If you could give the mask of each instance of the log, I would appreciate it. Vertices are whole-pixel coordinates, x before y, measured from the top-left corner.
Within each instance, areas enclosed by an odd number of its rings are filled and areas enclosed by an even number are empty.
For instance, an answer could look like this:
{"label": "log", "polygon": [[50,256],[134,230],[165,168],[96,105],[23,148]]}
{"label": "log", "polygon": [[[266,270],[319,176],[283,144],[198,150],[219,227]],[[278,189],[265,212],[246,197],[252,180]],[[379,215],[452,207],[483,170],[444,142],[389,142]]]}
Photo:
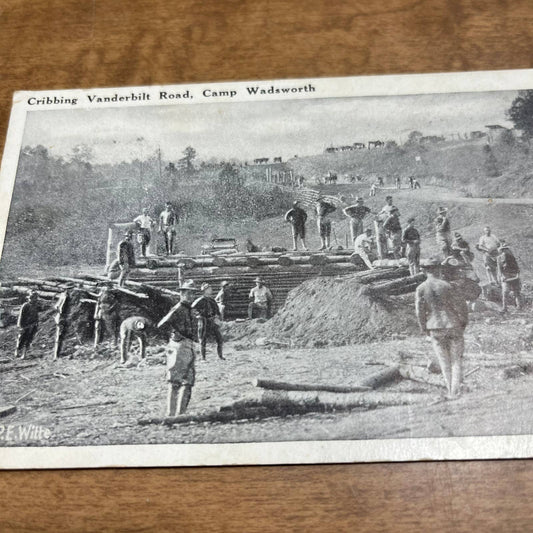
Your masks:
{"label": "log", "polygon": [[314,266],[322,266],[328,263],[328,259],[326,255],[322,254],[314,254],[316,255],[311,255],[309,258],[309,263]]}
{"label": "log", "polygon": [[270,390],[295,391],[319,391],[339,393],[347,393],[362,392],[371,390],[371,387],[355,386],[344,386],[313,384],[295,384],[263,379],[258,379],[254,380],[254,385],[257,387]]}
{"label": "log", "polygon": [[12,405],[10,406],[0,406],[0,418],[7,416],[13,413],[17,410],[16,406]]}
{"label": "log", "polygon": [[359,386],[364,387],[368,387],[374,390],[378,388],[389,384],[399,380],[402,378],[399,367],[398,366],[394,366],[379,372],[372,375],[360,382]]}
{"label": "log", "polygon": [[415,367],[409,366],[401,366],[399,371],[402,378],[416,382],[425,384],[436,387],[442,388],[446,387],[442,377],[434,374],[430,374],[426,368]]}
{"label": "log", "polygon": [[375,294],[385,294],[389,292],[397,289],[401,289],[408,286],[413,288],[413,290],[426,279],[426,275],[422,273],[412,277],[410,276],[392,281],[387,281],[373,284],[367,288],[368,290]]}
{"label": "log", "polygon": [[109,400],[109,401],[89,403],[87,404],[83,404],[67,406],[62,406],[56,407],[50,412],[56,412],[62,410],[81,409],[111,405],[119,403],[117,400]]}
{"label": "log", "polygon": [[410,275],[408,269],[400,268],[392,268],[394,269],[374,270],[366,270],[362,272],[354,274],[354,279],[361,283],[366,284],[375,282],[381,280],[395,279],[402,278]]}
{"label": "log", "polygon": [[289,256],[285,255],[278,257],[277,261],[281,266],[285,266],[286,267],[291,266],[296,263],[295,262],[296,258],[292,258]]}

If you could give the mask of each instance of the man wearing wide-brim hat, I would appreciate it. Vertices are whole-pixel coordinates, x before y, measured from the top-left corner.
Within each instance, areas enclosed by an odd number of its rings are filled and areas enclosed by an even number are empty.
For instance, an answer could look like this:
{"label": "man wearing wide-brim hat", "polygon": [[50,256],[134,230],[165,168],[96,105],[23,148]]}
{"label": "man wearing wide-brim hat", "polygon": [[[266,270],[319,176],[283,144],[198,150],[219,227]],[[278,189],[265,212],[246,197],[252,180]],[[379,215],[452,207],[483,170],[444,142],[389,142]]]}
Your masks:
{"label": "man wearing wide-brim hat", "polygon": [[272,294],[269,288],[264,285],[264,280],[260,277],[256,277],[255,280],[256,286],[251,289],[249,297],[251,301],[250,301],[248,309],[248,315],[249,319],[257,318],[259,317],[270,318],[271,312]]}
{"label": "man wearing wide-brim hat", "polygon": [[196,288],[192,280],[186,280],[179,286],[180,300],[157,325],[158,329],[165,326],[170,330],[169,340],[167,347],[167,378],[169,385],[168,391],[167,416],[172,417],[177,413],[182,414],[186,411],[191,395],[192,388],[195,382],[195,354],[194,350],[195,324],[191,307],[191,303],[194,299]]}
{"label": "man wearing wide-brim hat", "polygon": [[426,274],[427,280],[417,287],[415,305],[416,313],[422,333],[431,337],[433,348],[438,360],[450,398],[456,397],[459,393],[462,380],[462,361],[464,349],[464,332],[468,322],[468,313],[467,300],[474,300],[479,296],[480,290],[478,285],[472,280],[464,279],[460,284],[456,285],[440,278],[442,265],[440,259],[432,257],[421,262],[421,267]]}
{"label": "man wearing wide-brim hat", "polygon": [[497,270],[498,278],[501,284],[502,300],[502,313],[507,312],[507,304],[508,296],[512,294],[514,298],[516,307],[520,310],[522,306],[521,297],[521,292],[520,269],[517,260],[504,239],[502,239],[498,247],[497,266]]}
{"label": "man wearing wide-brim hat", "polygon": [[451,234],[450,222],[448,218],[448,209],[444,207],[439,207],[437,218],[435,219],[436,239],[440,251],[444,259],[451,254],[451,245],[452,241]]}
{"label": "man wearing wide-brim hat", "polygon": [[220,311],[216,301],[212,296],[212,286],[208,283],[203,283],[201,287],[202,295],[194,301],[191,307],[197,315],[198,321],[198,338],[200,343],[202,359],[206,360],[206,346],[208,338],[214,338],[217,345],[217,352],[219,359],[224,360],[223,353],[223,339],[217,321],[220,317]]}

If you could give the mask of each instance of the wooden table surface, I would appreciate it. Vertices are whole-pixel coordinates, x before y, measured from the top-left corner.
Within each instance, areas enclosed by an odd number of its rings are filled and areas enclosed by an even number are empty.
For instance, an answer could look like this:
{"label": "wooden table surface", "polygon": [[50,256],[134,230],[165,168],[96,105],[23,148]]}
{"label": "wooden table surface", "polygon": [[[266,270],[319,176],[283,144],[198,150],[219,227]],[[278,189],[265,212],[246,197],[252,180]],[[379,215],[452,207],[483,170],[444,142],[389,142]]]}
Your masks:
{"label": "wooden table surface", "polygon": [[[74,88],[214,81],[518,68],[532,68],[533,3],[529,0],[395,0],[376,2],[325,0],[181,0],[0,0],[0,143],[2,147],[10,109],[11,93],[16,90]],[[500,461],[263,467],[0,472],[0,531],[146,531],[354,531],[530,531],[533,461]]]}

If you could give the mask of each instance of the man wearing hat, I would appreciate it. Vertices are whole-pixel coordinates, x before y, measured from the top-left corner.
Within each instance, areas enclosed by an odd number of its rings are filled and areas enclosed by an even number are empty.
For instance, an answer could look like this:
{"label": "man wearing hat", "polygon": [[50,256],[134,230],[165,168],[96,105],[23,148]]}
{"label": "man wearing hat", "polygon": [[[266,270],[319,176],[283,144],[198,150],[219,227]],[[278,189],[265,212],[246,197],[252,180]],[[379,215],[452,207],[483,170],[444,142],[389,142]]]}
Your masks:
{"label": "man wearing hat", "polygon": [[330,240],[332,227],[332,223],[329,217],[329,215],[335,211],[336,207],[331,203],[326,201],[323,197],[319,197],[315,204],[317,219],[317,224],[321,245],[320,250],[330,249]]}
{"label": "man wearing hat", "polygon": [[293,206],[285,215],[284,220],[291,223],[293,242],[293,250],[297,252],[297,239],[300,238],[302,243],[303,249],[307,250],[305,239],[305,225],[307,218],[307,214],[305,210],[301,208],[298,201],[294,201]]}
{"label": "man wearing hat", "polygon": [[120,328],[120,361],[122,364],[126,363],[131,344],[135,338],[139,342],[140,354],[141,359],[145,359],[146,347],[146,341],[147,329],[149,326],[149,320],[142,316],[131,316],[122,321]]}
{"label": "man wearing hat", "polygon": [[401,257],[402,229],[401,224],[399,219],[400,215],[398,208],[394,207],[389,216],[385,221],[383,225],[383,229],[386,236],[387,236],[389,249],[392,250],[395,259],[400,259]]}
{"label": "man wearing hat", "polygon": [[465,240],[459,232],[455,232],[454,237],[451,244],[451,255],[461,262],[467,266],[471,266],[472,262],[474,258],[473,253],[471,252],[469,243]]}
{"label": "man wearing hat", "polygon": [[491,229],[489,226],[485,226],[483,234],[480,238],[476,247],[477,250],[483,253],[484,257],[484,263],[489,283],[493,284],[497,284],[497,264],[498,248],[500,244],[500,240],[493,234]]}
{"label": "man wearing hat", "polygon": [[418,231],[414,226],[415,218],[411,216],[407,221],[407,225],[402,234],[402,242],[406,248],[406,256],[409,266],[410,275],[414,276],[418,274],[420,269],[420,235]]}
{"label": "man wearing hat", "polygon": [[258,276],[255,280],[256,286],[251,289],[249,296],[251,300],[248,309],[248,315],[249,319],[255,318],[257,314],[266,318],[270,318],[272,298],[272,294],[269,288],[264,285],[264,281]]}
{"label": "man wearing hat", "polygon": [[363,219],[372,211],[368,207],[364,205],[364,200],[360,197],[356,197],[355,204],[345,207],[342,212],[349,218],[350,226],[350,230],[352,243],[354,243],[357,237],[364,232]]}
{"label": "man wearing hat", "polygon": [[30,291],[27,296],[27,301],[21,306],[17,322],[17,326],[19,330],[14,357],[18,358],[20,353],[20,359],[25,359],[27,353],[27,349],[31,346],[39,325],[39,310],[38,297],[36,291]]}
{"label": "man wearing hat", "polygon": [[462,360],[464,349],[464,331],[468,323],[468,313],[467,300],[475,300],[480,294],[479,285],[470,279],[462,279],[457,282],[449,282],[441,279],[441,261],[437,258],[433,257],[421,263],[421,268],[426,272],[427,280],[417,287],[415,303],[416,314],[422,333],[430,336],[435,354],[439,362],[449,396],[452,398],[458,396],[462,378]]}
{"label": "man wearing hat", "polygon": [[219,309],[221,321],[225,321],[225,314],[227,305],[229,290],[229,285],[230,285],[229,281],[225,280],[221,282],[219,291],[215,298],[215,302],[217,303]]}
{"label": "man wearing hat", "polygon": [[439,207],[438,211],[438,215],[435,220],[436,236],[436,241],[443,257],[444,258],[448,257],[451,253],[451,235],[450,224],[447,213],[448,213],[448,209],[443,207]]}
{"label": "man wearing hat", "polygon": [[160,213],[159,220],[159,232],[163,234],[165,245],[165,250],[167,255],[171,255],[173,251],[174,238],[176,234],[176,226],[178,222],[178,217],[176,212],[172,206],[172,202],[168,201],[165,204],[165,209]]}
{"label": "man wearing hat", "polygon": [[358,255],[364,262],[369,269],[374,269],[372,262],[369,255],[372,251],[373,240],[371,231],[368,227],[364,232],[355,239],[354,244],[354,253]]}
{"label": "man wearing hat", "polygon": [[521,308],[521,292],[520,269],[514,255],[503,238],[498,248],[497,265],[498,278],[501,284],[502,300],[502,313],[507,312],[507,303],[508,295],[513,294],[515,301],[515,305],[519,311]]}
{"label": "man wearing hat", "polygon": [[172,308],[166,316],[157,324],[158,329],[166,326],[170,331],[169,339],[167,347],[167,381],[169,382],[167,408],[166,416],[171,417],[185,412],[190,400],[192,388],[195,382],[195,363],[194,340],[195,336],[194,319],[190,303],[194,300],[194,293],[196,289],[192,280],[185,280],[179,288],[180,302]]}
{"label": "man wearing hat", "polygon": [[224,360],[223,353],[223,338],[216,320],[221,317],[219,308],[215,300],[212,296],[212,287],[207,283],[203,283],[201,287],[202,295],[194,301],[191,307],[196,312],[198,320],[198,338],[200,343],[202,360],[206,360],[206,346],[208,338],[214,338],[217,345],[217,352],[219,359]]}
{"label": "man wearing hat", "polygon": [[124,285],[131,268],[135,268],[135,259],[132,238],[133,232],[129,229],[124,235],[124,239],[120,241],[118,245],[117,256],[120,273],[118,280],[118,285],[122,287]]}

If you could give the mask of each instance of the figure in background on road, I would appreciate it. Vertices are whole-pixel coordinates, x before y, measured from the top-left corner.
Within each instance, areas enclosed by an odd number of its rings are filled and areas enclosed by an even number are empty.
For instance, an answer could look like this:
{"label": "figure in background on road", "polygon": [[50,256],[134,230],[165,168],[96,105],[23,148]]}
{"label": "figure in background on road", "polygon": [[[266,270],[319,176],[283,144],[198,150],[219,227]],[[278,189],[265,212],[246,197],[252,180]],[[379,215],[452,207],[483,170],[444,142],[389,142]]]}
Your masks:
{"label": "figure in background on road", "polygon": [[293,206],[285,215],[285,221],[291,223],[293,243],[293,250],[297,252],[297,240],[300,238],[304,250],[308,250],[305,241],[305,236],[306,230],[305,226],[307,218],[307,214],[305,210],[301,208],[298,201],[294,201]]}
{"label": "figure in background on road", "polygon": [[109,335],[114,345],[117,345],[119,337],[120,321],[120,302],[115,292],[108,286],[104,286],[100,292],[97,299],[94,316],[95,323],[94,330],[94,345],[95,347],[102,341],[104,330]]}
{"label": "figure in background on road", "polygon": [[120,360],[121,364],[126,363],[133,339],[137,339],[139,346],[141,359],[144,359],[146,354],[147,329],[150,325],[149,320],[142,316],[131,316],[122,321],[120,328]]}
{"label": "figure in background on road", "polygon": [[21,306],[18,317],[17,326],[19,330],[14,357],[17,358],[26,359],[27,351],[30,347],[38,330],[39,324],[39,310],[38,296],[35,291],[30,291],[27,296],[27,301]]}
{"label": "figure in background on road", "polygon": [[271,315],[271,309],[273,296],[269,288],[264,285],[264,281],[259,276],[255,280],[256,286],[252,288],[249,295],[250,301],[248,309],[248,318],[251,319],[261,317],[269,319]]}
{"label": "figure in background on road", "polygon": [[383,225],[383,229],[387,237],[389,249],[393,252],[395,259],[401,259],[402,239],[402,229],[400,221],[400,214],[398,208],[393,208],[389,216],[385,221]]}
{"label": "figure in background on road", "polygon": [[408,260],[410,275],[414,276],[418,274],[420,270],[420,245],[421,239],[418,230],[414,227],[415,219],[414,217],[410,217],[407,221],[407,225],[402,234],[402,243],[405,247],[405,252],[407,260]]}
{"label": "figure in background on road", "polygon": [[502,300],[502,313],[507,312],[507,303],[508,297],[512,294],[514,298],[516,307],[519,311],[522,308],[521,295],[520,269],[514,255],[511,251],[507,243],[502,239],[498,249],[499,253],[497,260],[497,266],[498,278],[501,284]]}
{"label": "figure in background on road", "polygon": [[170,330],[169,340],[167,346],[167,359],[166,366],[167,370],[168,392],[166,416],[170,417],[185,413],[191,397],[192,388],[195,382],[195,359],[194,342],[195,334],[194,321],[191,306],[196,288],[192,280],[185,280],[179,288],[180,296],[180,302],[172,308],[166,316],[157,324],[158,329],[167,326]]}
{"label": "figure in background on road", "polygon": [[67,322],[67,318],[71,305],[71,299],[68,290],[65,290],[60,293],[53,309],[56,311],[54,318],[56,324],[55,333],[55,338],[53,354],[53,361],[57,360],[62,350],[63,344],[66,336],[68,324]]}
{"label": "figure in background on road", "polygon": [[141,250],[141,256],[146,257],[147,253],[150,254],[150,244],[152,236],[153,227],[155,226],[155,222],[153,218],[149,216],[149,212],[148,208],[143,208],[141,215],[137,216],[134,220],[138,228],[138,238]]}
{"label": "figure in background on road", "polygon": [[401,178],[398,176],[396,176],[395,179],[395,186],[397,189],[401,189]]}
{"label": "figure in background on road", "polygon": [[176,233],[176,227],[178,223],[178,216],[170,201],[166,201],[165,208],[160,214],[159,219],[159,230],[163,235],[164,238],[166,255],[171,255],[173,252],[174,240]]}
{"label": "figure in background on road", "polygon": [[206,360],[206,346],[208,339],[212,338],[216,341],[217,347],[217,352],[219,359],[224,360],[223,353],[223,339],[217,322],[220,318],[220,311],[216,301],[212,296],[212,287],[207,283],[203,283],[201,287],[202,295],[194,301],[191,307],[197,315],[198,323],[198,337],[200,344],[202,360]]}
{"label": "figure in background on road", "polygon": [[379,176],[381,177],[378,177],[378,183],[379,187],[383,187],[384,185],[384,181],[383,177]]}
{"label": "figure in background on road", "polygon": [[415,305],[416,313],[422,333],[430,336],[435,354],[439,362],[450,399],[459,396],[462,379],[462,361],[464,349],[464,332],[468,322],[468,313],[467,300],[475,300],[481,292],[477,283],[465,277],[457,282],[449,282],[441,279],[441,262],[436,258],[431,258],[420,265],[427,275],[427,280],[417,287]]}
{"label": "figure in background on road", "polygon": [[438,210],[438,215],[435,220],[436,236],[436,241],[439,247],[439,249],[443,257],[443,259],[451,255],[451,241],[452,243],[451,235],[450,222],[448,218],[448,209],[440,206]]}
{"label": "figure in background on road", "polygon": [[135,267],[135,260],[134,249],[132,240],[133,232],[129,229],[124,235],[124,239],[119,242],[117,252],[117,257],[120,274],[118,280],[118,285],[123,287],[131,269]]}
{"label": "figure in background on road", "polygon": [[467,266],[471,266],[474,256],[470,249],[470,245],[462,236],[459,232],[455,232],[454,237],[451,244],[451,255],[460,262]]}
{"label": "figure in background on road", "polygon": [[226,317],[226,311],[228,303],[229,289],[230,285],[229,281],[225,280],[221,282],[219,291],[215,298],[215,302],[217,303],[219,309],[220,315],[221,320],[224,321]]}
{"label": "figure in background on road", "polygon": [[414,175],[413,177],[412,175],[408,177],[408,180],[410,189],[414,189]]}
{"label": "figure in background on road", "polygon": [[298,178],[298,184],[299,188],[303,188],[304,186],[305,181],[305,177],[302,175],[301,174]]}
{"label": "figure in background on road", "polygon": [[413,182],[413,189],[421,189],[421,185],[419,181],[415,178]]}
{"label": "figure in background on road", "polygon": [[349,218],[351,238],[352,243],[355,243],[356,238],[364,232],[363,219],[372,212],[369,207],[365,206],[363,198],[357,197],[354,204],[346,207],[343,209],[343,213]]}
{"label": "figure in background on road", "polygon": [[476,247],[477,250],[483,253],[484,259],[484,265],[489,283],[493,284],[497,284],[497,264],[498,248],[500,244],[499,240],[492,232],[490,227],[486,226],[484,229],[484,233],[480,238]]}
{"label": "figure in background on road", "polygon": [[323,197],[319,197],[315,204],[317,219],[317,223],[321,244],[320,250],[330,249],[330,243],[332,227],[332,223],[329,217],[337,208],[331,203],[326,201]]}
{"label": "figure in background on road", "polygon": [[363,261],[369,269],[374,269],[371,258],[373,244],[372,231],[368,228],[354,240],[354,253],[358,255]]}

